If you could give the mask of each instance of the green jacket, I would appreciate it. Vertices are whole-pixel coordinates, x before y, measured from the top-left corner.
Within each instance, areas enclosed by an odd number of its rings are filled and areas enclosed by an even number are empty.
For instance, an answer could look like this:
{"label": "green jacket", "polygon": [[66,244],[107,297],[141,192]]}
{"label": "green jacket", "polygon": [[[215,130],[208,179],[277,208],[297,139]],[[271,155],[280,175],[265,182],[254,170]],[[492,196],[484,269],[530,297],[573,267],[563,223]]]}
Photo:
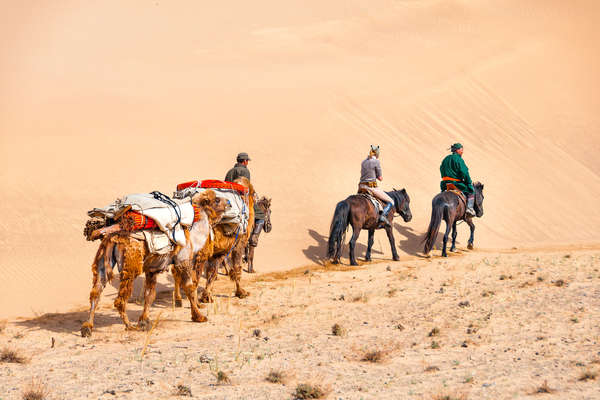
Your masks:
{"label": "green jacket", "polygon": [[224,180],[230,182],[234,182],[236,178],[242,177],[246,177],[249,181],[250,179],[250,173],[248,169],[245,165],[238,163],[236,163],[233,168],[232,168],[228,171]]}
{"label": "green jacket", "polygon": [[[234,182],[238,178],[243,176],[250,180],[250,174],[249,170],[244,164],[236,163],[233,168],[228,171],[224,180],[230,182]],[[265,214],[259,207],[255,205],[254,207],[255,215],[255,220],[261,219],[265,219]]]}
{"label": "green jacket", "polygon": [[441,181],[441,190],[444,191],[447,183],[452,183],[465,193],[474,193],[474,190],[468,168],[460,155],[456,153],[452,153],[444,158],[440,166],[441,178],[447,177],[461,180],[459,181]]}

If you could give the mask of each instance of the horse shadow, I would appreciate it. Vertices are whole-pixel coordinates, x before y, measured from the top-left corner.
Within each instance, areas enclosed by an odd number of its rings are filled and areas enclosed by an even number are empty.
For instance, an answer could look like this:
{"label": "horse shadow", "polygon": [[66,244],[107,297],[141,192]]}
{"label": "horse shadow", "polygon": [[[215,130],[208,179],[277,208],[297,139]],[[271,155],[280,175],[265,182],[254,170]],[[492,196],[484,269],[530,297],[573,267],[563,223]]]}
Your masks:
{"label": "horse shadow", "polygon": [[[422,252],[423,252],[425,234],[417,235],[412,227],[404,226],[398,223],[394,223],[394,228],[404,239],[399,240],[398,246],[404,253],[419,257],[425,257]],[[435,249],[441,249],[443,242],[443,234],[438,234],[434,246]]]}
{"label": "horse shadow", "polygon": [[[306,248],[302,250],[305,256],[310,260],[316,264],[323,265],[328,261],[327,257],[328,243],[328,236],[323,235],[312,229],[308,229],[308,233],[311,238],[315,240],[316,244],[310,245]],[[364,257],[368,246],[357,242],[355,249],[357,257],[360,255]],[[344,243],[344,247],[342,253],[343,256],[348,256],[348,249],[347,242],[351,236],[350,232],[346,237],[346,243]],[[374,248],[372,250],[372,254],[384,254]],[[361,234],[368,235],[366,231]]]}

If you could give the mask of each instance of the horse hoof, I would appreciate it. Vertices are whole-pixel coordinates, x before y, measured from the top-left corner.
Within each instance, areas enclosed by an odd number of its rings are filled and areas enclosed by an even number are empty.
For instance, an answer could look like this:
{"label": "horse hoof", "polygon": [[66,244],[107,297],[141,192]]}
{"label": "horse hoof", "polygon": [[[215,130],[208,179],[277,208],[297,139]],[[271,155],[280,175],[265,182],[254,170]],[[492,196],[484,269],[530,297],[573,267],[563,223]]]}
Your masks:
{"label": "horse hoof", "polygon": [[442,255],[440,256],[444,257],[448,257],[447,253],[442,253]]}
{"label": "horse hoof", "polygon": [[180,299],[176,299],[175,302],[175,307],[181,308],[182,306],[182,300]]}
{"label": "horse hoof", "polygon": [[201,314],[197,314],[199,315],[193,315],[192,317],[192,321],[195,322],[201,323],[206,322],[208,321],[207,317]]}
{"label": "horse hoof", "polygon": [[255,270],[253,269],[249,269],[248,272],[249,273],[253,274],[254,272],[255,274]]}
{"label": "horse hoof", "polygon": [[92,333],[92,326],[88,323],[87,322],[83,324],[81,328],[81,336],[84,337],[91,337]]}
{"label": "horse hoof", "polygon": [[398,256],[394,256],[393,259],[393,261],[400,261],[400,257]]}
{"label": "horse hoof", "polygon": [[371,262],[372,261],[370,257],[369,258],[365,258],[366,263],[367,262]]}
{"label": "horse hoof", "polygon": [[138,328],[139,330],[148,331],[150,330],[152,325],[150,321],[148,320],[140,320],[138,323]]}
{"label": "horse hoof", "polygon": [[473,250],[474,247],[472,243],[469,243],[467,247],[469,250]]}
{"label": "horse hoof", "polygon": [[238,289],[240,290],[236,291],[235,296],[241,299],[242,298],[248,297],[250,294],[249,292],[243,289]]}

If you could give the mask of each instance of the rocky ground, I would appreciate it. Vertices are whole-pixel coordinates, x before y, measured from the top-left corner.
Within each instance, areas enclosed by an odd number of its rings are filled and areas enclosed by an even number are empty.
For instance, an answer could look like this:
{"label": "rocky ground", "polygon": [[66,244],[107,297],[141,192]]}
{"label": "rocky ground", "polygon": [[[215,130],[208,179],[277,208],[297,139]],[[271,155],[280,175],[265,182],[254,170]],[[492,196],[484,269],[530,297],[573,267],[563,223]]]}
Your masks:
{"label": "rocky ground", "polygon": [[[206,399],[291,399],[299,384],[318,385],[329,399],[506,399],[534,397],[561,399],[596,399],[600,397],[600,285],[600,250],[515,252],[503,253],[472,252],[445,258],[414,258],[403,261],[363,265],[355,269],[347,267],[309,267],[282,273],[243,277],[251,296],[242,300],[229,296],[233,286],[224,276],[218,280],[216,302],[205,307],[210,322],[198,324],[189,321],[189,306],[179,309],[173,308],[171,292],[160,293],[150,316],[157,322],[151,332],[125,332],[110,299],[104,299],[92,338],[81,338],[79,328],[86,315],[85,309],[4,323],[0,328],[0,399],[19,399],[32,383],[44,386],[48,399],[92,399],[174,398],[184,396]],[[130,318],[137,319],[139,304],[130,304]]]}

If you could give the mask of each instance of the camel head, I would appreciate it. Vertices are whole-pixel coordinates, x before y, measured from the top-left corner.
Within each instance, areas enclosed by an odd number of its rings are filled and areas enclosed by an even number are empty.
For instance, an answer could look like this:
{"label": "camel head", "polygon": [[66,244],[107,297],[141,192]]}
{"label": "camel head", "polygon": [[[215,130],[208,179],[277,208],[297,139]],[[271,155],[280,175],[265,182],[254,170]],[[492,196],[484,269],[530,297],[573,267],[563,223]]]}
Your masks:
{"label": "camel head", "polygon": [[209,219],[210,224],[213,225],[220,221],[226,209],[226,202],[219,198],[213,190],[207,190],[203,192],[196,194],[192,197],[192,204],[200,207],[204,210]]}

